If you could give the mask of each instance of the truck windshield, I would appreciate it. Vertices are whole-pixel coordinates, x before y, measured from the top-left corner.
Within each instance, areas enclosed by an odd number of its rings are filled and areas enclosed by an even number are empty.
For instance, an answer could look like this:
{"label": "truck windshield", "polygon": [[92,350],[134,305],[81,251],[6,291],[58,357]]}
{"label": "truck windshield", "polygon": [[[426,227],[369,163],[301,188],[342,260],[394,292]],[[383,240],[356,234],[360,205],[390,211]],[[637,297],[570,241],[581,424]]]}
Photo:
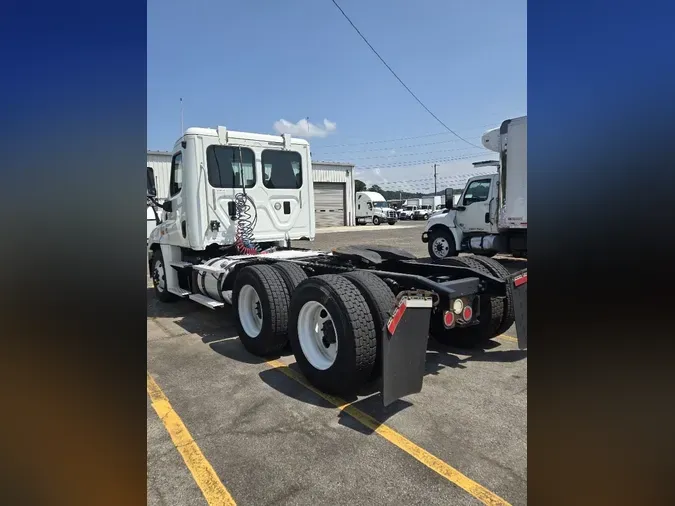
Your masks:
{"label": "truck windshield", "polygon": [[389,207],[387,202],[374,202],[373,205],[373,207],[378,208],[385,208]]}

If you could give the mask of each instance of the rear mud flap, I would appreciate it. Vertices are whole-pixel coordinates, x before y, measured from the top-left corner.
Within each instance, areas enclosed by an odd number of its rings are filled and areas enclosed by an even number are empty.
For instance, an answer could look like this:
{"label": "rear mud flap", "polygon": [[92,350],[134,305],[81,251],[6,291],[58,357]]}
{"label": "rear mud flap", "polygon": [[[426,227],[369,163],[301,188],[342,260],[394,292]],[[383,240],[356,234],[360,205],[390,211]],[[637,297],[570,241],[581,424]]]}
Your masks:
{"label": "rear mud flap", "polygon": [[382,396],[384,405],[388,406],[400,398],[421,391],[425,367],[429,324],[432,306],[432,298],[403,298],[398,305],[387,326],[387,332],[382,345]]}
{"label": "rear mud flap", "polygon": [[521,272],[515,274],[512,279],[513,287],[513,299],[515,318],[515,322],[519,349],[527,348],[527,271]]}

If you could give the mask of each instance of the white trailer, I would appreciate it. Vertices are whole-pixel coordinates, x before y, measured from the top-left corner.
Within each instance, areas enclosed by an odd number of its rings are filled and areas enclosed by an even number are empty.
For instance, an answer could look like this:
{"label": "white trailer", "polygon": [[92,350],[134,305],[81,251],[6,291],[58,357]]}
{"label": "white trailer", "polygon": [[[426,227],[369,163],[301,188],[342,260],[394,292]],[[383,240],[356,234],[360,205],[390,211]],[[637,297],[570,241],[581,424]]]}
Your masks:
{"label": "white trailer", "polygon": [[[497,174],[492,175],[476,176],[468,180],[457,205],[453,205],[448,211],[431,217],[422,235],[422,241],[427,243],[430,256],[436,260],[454,256],[461,252],[469,252],[490,257],[498,253],[507,253],[520,257],[527,257],[527,116],[504,121],[500,127],[486,132],[482,137],[482,142],[485,147],[500,154],[499,161],[481,164],[498,166]],[[449,201],[453,190],[447,189],[445,199]]]}
{"label": "white trailer", "polygon": [[364,224],[371,223],[376,226],[386,221],[390,225],[394,225],[397,220],[397,213],[387,202],[385,198],[380,193],[368,191],[356,193],[356,207],[355,214],[357,224]]}
{"label": "white trailer", "polygon": [[422,262],[403,250],[384,246],[350,246],[326,252],[291,247],[291,240],[314,236],[314,210],[309,143],[289,137],[235,132],[220,128],[189,128],[175,145],[172,158],[169,194],[161,205],[166,218],[149,234],[148,265],[157,299],[168,303],[185,297],[216,311],[228,303],[234,308],[240,341],[249,352],[260,357],[278,354],[289,342],[299,368],[313,386],[329,393],[352,395],[367,381],[380,380],[384,405],[422,389],[428,335],[448,345],[479,346],[516,323],[520,347],[526,347],[526,271],[511,275],[493,259],[459,259],[444,266]]}

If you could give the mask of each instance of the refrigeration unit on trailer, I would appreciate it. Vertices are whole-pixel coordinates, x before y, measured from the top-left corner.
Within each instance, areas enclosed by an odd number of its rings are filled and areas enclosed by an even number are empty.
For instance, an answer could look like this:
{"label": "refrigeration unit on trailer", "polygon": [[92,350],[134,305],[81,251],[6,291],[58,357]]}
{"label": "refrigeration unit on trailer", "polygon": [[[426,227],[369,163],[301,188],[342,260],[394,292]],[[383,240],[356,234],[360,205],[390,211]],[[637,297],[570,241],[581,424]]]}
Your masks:
{"label": "refrigeration unit on trailer", "polygon": [[365,382],[380,379],[384,404],[421,390],[428,336],[450,345],[477,346],[505,331],[515,320],[520,347],[527,346],[526,313],[527,270],[511,275],[493,259],[457,258],[445,265],[422,262],[403,250],[384,246],[348,246],[325,252],[292,247],[292,240],[315,236],[310,153],[308,142],[290,137],[237,132],[222,128],[189,128],[174,146],[169,196],[161,205],[167,216],[149,236],[148,263],[156,297],[166,303],[185,297],[214,310],[232,304],[241,343],[250,353],[260,356],[276,355],[289,343],[301,371],[313,385],[329,393],[352,394]]}
{"label": "refrigeration unit on trailer", "polygon": [[[484,147],[500,154],[499,160],[479,163],[473,165],[481,166],[494,165],[497,169],[496,174],[476,176],[469,179],[456,205],[447,205],[447,211],[431,217],[422,235],[422,241],[428,243],[429,255],[436,260],[456,256],[460,252],[469,252],[488,257],[500,253],[507,253],[519,257],[527,257],[527,116],[504,121],[500,127],[487,132],[481,137]],[[447,189],[445,202],[451,202],[452,189]]]}
{"label": "refrigeration unit on trailer", "polygon": [[388,203],[384,197],[380,193],[368,191],[357,192],[355,197],[356,203],[355,215],[357,224],[365,224],[370,223],[377,225],[385,222],[393,226],[397,220],[397,213]]}

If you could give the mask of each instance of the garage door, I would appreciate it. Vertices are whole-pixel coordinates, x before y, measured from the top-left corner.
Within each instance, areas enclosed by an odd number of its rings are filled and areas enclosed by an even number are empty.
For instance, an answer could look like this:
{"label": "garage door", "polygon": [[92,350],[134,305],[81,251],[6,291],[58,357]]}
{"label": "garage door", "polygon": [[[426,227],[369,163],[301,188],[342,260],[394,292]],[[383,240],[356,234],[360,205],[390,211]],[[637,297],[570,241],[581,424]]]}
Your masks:
{"label": "garage door", "polygon": [[341,226],[345,224],[345,211],[344,207],[345,195],[345,183],[320,183],[314,182],[315,213],[316,228],[334,226]]}

